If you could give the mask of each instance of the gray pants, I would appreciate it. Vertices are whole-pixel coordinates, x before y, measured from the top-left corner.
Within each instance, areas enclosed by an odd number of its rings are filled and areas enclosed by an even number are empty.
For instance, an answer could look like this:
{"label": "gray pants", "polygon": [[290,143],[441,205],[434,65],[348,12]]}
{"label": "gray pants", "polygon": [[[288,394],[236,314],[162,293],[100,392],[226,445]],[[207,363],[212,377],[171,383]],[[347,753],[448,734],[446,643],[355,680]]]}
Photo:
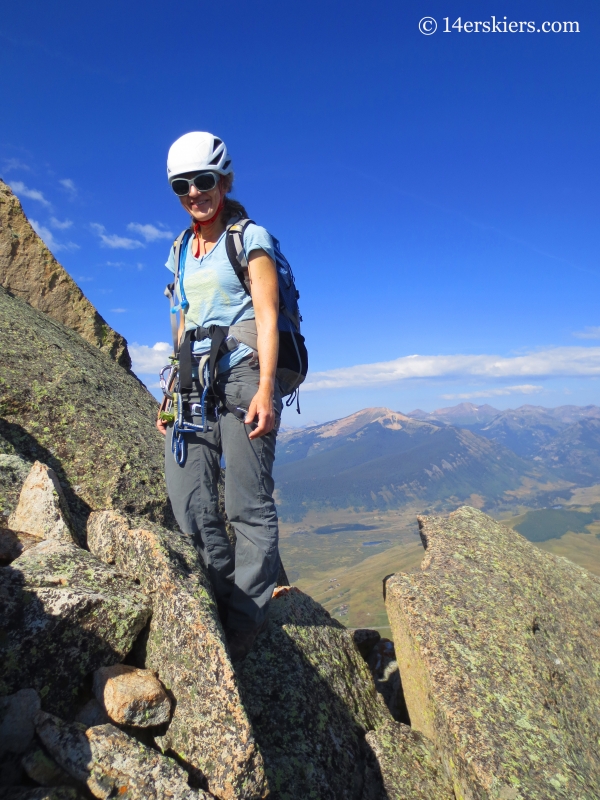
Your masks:
{"label": "gray pants", "polygon": [[[274,407],[277,418],[276,428],[268,434],[251,441],[248,435],[256,425],[247,425],[228,411],[217,419],[211,414],[208,423],[211,431],[184,434],[187,447],[187,459],[182,467],[176,463],[171,451],[172,425],[167,431],[165,446],[165,471],[168,492],[177,522],[184,532],[190,534],[207,567],[218,603],[228,608],[228,626],[238,630],[252,630],[264,621],[277,579],[279,564],[277,515],[273,497],[274,484],[272,474],[275,455],[276,434],[282,406],[279,386],[276,381]],[[258,388],[259,367],[247,358],[217,379],[229,402],[247,409]],[[238,538],[235,549],[230,544],[223,519],[218,510],[218,484],[222,454],[225,459],[225,510]],[[190,400],[198,403],[199,395],[195,391]],[[194,424],[201,424],[201,417],[193,417]]]}

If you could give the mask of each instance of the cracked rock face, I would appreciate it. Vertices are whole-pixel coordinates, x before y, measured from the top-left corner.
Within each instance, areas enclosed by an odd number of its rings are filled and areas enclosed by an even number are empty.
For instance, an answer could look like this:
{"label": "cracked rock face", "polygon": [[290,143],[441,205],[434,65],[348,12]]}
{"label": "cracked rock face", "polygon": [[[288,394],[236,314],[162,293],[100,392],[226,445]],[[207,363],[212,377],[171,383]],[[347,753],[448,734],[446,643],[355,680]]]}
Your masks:
{"label": "cracked rock face", "polygon": [[36,720],[37,733],[46,748],[61,767],[78,782],[86,785],[94,796],[103,800],[117,797],[126,800],[210,800],[210,795],[200,790],[191,789],[187,781],[188,775],[176,762],[145,746],[110,724],[85,729],[76,723],[69,725],[53,715],[40,712]]}
{"label": "cracked rock face", "polygon": [[32,467],[23,485],[17,507],[9,519],[9,526],[12,530],[24,532],[43,539],[53,539],[69,543],[76,543],[70,526],[69,513],[64,494],[54,471],[37,460]]}
{"label": "cracked rock face", "polygon": [[519,535],[475,509],[463,507],[446,518],[420,517],[421,535],[427,551],[419,573],[393,576],[386,582],[386,601],[411,724],[434,741],[451,772],[457,798],[497,798],[501,800],[593,799],[600,796],[600,713],[598,703],[600,684],[600,579],[565,559],[538,550]]}
{"label": "cracked rock face", "polygon": [[368,668],[353,642],[352,634],[330,616],[324,608],[296,588],[278,591],[270,606],[270,620],[267,628],[258,638],[253,648],[239,667],[239,677],[245,700],[265,763],[270,795],[273,800],[294,800],[301,798],[325,798],[333,800],[351,800],[361,798],[365,765],[364,733],[383,724],[390,716],[376,691]]}
{"label": "cracked rock face", "polygon": [[138,663],[156,672],[160,680],[177,700],[167,733],[155,739],[164,752],[173,752],[206,779],[209,790],[223,800],[234,798],[255,799],[266,795],[263,763],[241,697],[226,647],[208,577],[199,556],[185,537],[144,521],[143,527],[132,529],[126,518],[113,512],[96,512],[91,515],[88,524],[88,542],[93,553],[126,574],[136,577],[152,602],[152,615],[143,652],[139,654]]}
{"label": "cracked rock face", "polygon": [[140,727],[149,727],[161,725],[169,720],[171,708],[171,702],[162,685],[153,672],[121,664],[103,667],[95,672],[93,686],[96,698],[112,722],[119,724]]}
{"label": "cracked rock face", "polygon": [[0,695],[31,687],[39,693],[44,708],[68,716],[75,711],[79,693],[88,674],[100,667],[122,661],[151,614],[150,601],[131,580],[120,575],[87,552],[71,545],[49,540],[28,550],[9,566],[0,569],[0,606],[3,612],[0,618]]}

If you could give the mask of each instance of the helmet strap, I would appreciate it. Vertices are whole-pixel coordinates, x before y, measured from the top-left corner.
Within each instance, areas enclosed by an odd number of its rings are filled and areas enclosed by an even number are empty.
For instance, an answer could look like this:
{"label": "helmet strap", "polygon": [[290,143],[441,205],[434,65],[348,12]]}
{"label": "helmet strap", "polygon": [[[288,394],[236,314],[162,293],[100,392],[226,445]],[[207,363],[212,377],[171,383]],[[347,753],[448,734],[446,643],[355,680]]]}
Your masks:
{"label": "helmet strap", "polygon": [[224,207],[225,196],[223,195],[215,212],[209,219],[198,221],[194,221],[193,226],[193,230],[195,237],[193,244],[194,256],[198,259],[200,251],[200,232],[203,227],[211,226],[221,213]]}

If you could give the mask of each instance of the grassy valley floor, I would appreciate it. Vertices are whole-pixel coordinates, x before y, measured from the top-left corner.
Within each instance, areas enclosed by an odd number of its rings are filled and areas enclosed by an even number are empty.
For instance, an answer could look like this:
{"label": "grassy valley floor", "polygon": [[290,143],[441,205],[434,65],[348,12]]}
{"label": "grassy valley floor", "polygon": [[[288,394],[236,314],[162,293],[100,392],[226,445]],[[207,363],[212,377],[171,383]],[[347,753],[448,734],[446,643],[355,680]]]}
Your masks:
{"label": "grassy valley floor", "polygon": [[[348,627],[375,627],[386,637],[390,632],[382,594],[382,579],[391,573],[415,571],[419,568],[424,552],[418,533],[416,517],[422,511],[414,506],[383,513],[362,513],[349,510],[332,512],[311,512],[300,523],[281,523],[281,553],[290,581],[322,603],[332,615]],[[569,559],[600,576],[600,521],[587,522],[586,516],[600,500],[600,486],[577,491],[568,505],[561,508],[536,511],[526,513],[501,521],[510,527],[523,528],[522,532],[535,531],[536,514],[543,521],[555,511],[558,523],[554,525],[551,518],[547,526],[549,534],[555,538],[531,542],[541,549]],[[568,530],[569,512],[573,512],[573,525],[578,531]]]}

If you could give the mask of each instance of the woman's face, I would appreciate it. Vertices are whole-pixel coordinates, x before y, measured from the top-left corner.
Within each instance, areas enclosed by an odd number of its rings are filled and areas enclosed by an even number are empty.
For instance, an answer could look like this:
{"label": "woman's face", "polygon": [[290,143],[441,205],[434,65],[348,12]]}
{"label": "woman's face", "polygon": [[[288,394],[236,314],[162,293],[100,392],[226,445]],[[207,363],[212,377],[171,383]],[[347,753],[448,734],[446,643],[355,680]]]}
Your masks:
{"label": "woman's face", "polygon": [[[179,197],[181,203],[184,208],[196,221],[201,222],[211,218],[216,213],[224,193],[222,190],[221,181],[219,181],[213,190],[207,191],[200,191],[192,184],[188,195]],[[185,174],[181,177],[193,178],[198,172],[190,172]]]}

